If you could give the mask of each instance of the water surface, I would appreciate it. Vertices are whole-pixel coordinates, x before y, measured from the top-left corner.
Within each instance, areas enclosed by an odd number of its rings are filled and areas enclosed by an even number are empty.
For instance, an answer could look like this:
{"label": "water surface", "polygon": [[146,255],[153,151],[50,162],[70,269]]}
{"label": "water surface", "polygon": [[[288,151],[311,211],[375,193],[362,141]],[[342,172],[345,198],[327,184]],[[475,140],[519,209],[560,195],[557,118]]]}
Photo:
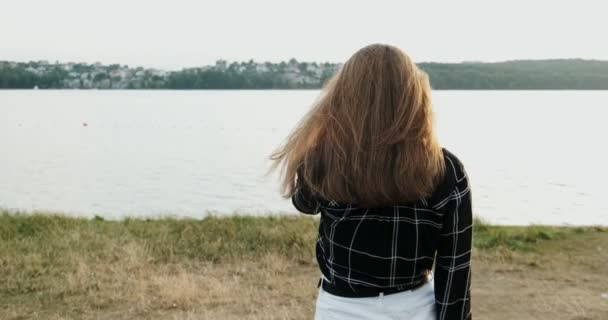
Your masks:
{"label": "water surface", "polygon": [[[276,177],[264,177],[269,164],[267,156],[285,137],[318,95],[317,91],[0,91],[0,206],[13,209],[62,211],[68,214],[88,216],[96,214],[109,218],[168,215],[201,217],[211,211],[218,214],[245,213],[251,214],[294,213],[290,202],[279,197]],[[605,200],[608,155],[606,151],[608,91],[437,91],[433,94],[440,142],[463,160],[471,179],[475,214],[495,223],[506,224],[608,224],[608,205]]]}

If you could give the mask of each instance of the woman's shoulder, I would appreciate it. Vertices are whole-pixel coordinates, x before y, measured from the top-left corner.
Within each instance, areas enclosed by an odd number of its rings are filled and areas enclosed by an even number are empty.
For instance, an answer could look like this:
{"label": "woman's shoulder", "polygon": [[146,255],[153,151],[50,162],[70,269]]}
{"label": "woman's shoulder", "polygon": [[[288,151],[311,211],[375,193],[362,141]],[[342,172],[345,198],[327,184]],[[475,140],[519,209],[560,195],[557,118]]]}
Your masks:
{"label": "woman's shoulder", "polygon": [[442,148],[443,153],[444,157],[445,167],[445,173],[446,177],[450,178],[454,178],[456,180],[461,180],[462,177],[466,177],[466,172],[463,164],[459,158],[453,153],[446,148]]}
{"label": "woman's shoulder", "polygon": [[445,164],[445,168],[443,177],[433,193],[427,201],[431,207],[440,207],[445,203],[446,199],[450,199],[455,190],[466,188],[468,183],[467,174],[463,164],[457,156],[449,150],[445,148],[442,148]]}

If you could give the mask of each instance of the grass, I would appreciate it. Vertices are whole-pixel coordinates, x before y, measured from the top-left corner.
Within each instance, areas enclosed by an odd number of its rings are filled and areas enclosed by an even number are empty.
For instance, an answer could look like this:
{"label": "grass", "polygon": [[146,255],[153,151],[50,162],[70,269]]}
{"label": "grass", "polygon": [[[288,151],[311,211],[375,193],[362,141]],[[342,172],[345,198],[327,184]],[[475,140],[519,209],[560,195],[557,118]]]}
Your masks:
{"label": "grass", "polygon": [[[120,221],[107,221],[99,217],[91,219],[65,217],[46,213],[20,213],[0,211],[0,319],[227,319],[306,319],[311,317],[316,296],[315,282],[318,275],[314,252],[318,220],[307,216],[257,217],[237,216],[225,217],[209,217],[200,220],[186,219],[128,219]],[[608,256],[608,229],[599,227],[578,227],[574,228],[541,226],[519,227],[491,226],[477,219],[474,224],[474,264],[487,272],[500,275],[542,271],[546,266],[563,260],[563,264],[555,264],[551,270],[563,269],[565,273],[574,272],[569,266],[573,259],[598,275],[599,285],[608,288],[606,261],[594,253],[596,244]],[[594,315],[605,310],[601,300],[584,315]],[[580,316],[579,308],[574,305],[572,314]],[[581,251],[590,256],[581,258]]]}
{"label": "grass", "polygon": [[23,251],[38,250],[47,247],[51,251],[67,250],[85,253],[89,256],[105,260],[112,246],[121,246],[130,243],[138,243],[154,261],[168,263],[189,259],[214,262],[223,259],[260,256],[269,253],[274,253],[291,258],[313,255],[311,243],[316,239],[316,220],[311,218],[234,216],[229,218],[209,217],[201,220],[168,218],[162,219],[128,219],[121,221],[107,221],[99,217],[91,219],[71,218],[55,215],[36,214],[32,215],[13,215],[5,213],[0,214],[0,239],[4,242],[12,242],[12,246],[24,246]]}
{"label": "grass", "polygon": [[607,232],[608,228],[598,226],[572,227],[559,227],[534,225],[522,227],[523,226],[501,226],[489,225],[479,218],[475,218],[473,226],[474,237],[473,246],[478,249],[489,249],[504,248],[515,251],[529,251],[538,249],[541,242],[549,240],[568,239],[581,234],[585,234],[597,232]]}

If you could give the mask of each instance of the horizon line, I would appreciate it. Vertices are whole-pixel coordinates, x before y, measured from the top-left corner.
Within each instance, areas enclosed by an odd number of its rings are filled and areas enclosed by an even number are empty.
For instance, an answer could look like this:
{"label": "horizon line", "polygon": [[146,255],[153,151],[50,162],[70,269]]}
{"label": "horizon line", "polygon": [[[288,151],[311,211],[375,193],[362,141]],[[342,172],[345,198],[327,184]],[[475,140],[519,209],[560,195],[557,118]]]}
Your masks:
{"label": "horizon line", "polygon": [[[343,64],[344,62],[301,60],[294,57],[285,60],[278,61],[258,60],[252,58],[243,60],[231,60],[220,58],[215,60],[214,64],[204,64],[189,66],[184,66],[177,68],[155,67],[140,65],[134,65],[112,62],[107,62],[95,61],[91,62],[83,61],[66,61],[42,59],[34,60],[10,60],[0,59],[0,62],[19,63],[39,63],[44,62],[50,64],[84,64],[91,65],[100,64],[105,66],[114,65],[125,66],[128,68],[139,68],[163,70],[181,70],[197,68],[209,66],[215,66],[218,61],[224,61],[229,64],[234,63],[239,63],[252,61],[255,63],[269,63],[273,64],[288,63],[293,59],[299,63],[336,64]],[[444,64],[448,65],[469,64],[497,64],[515,62],[529,62],[552,61],[573,61],[596,62],[608,62],[608,59],[584,58],[519,58],[515,59],[491,61],[477,60],[464,60],[456,62],[426,61],[415,62],[415,64]]]}

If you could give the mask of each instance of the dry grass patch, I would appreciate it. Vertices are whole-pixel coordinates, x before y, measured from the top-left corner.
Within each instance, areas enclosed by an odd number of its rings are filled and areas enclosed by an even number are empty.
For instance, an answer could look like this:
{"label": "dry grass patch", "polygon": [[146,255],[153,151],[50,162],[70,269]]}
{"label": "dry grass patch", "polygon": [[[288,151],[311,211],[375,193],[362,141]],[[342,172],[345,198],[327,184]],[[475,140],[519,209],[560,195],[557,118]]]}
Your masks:
{"label": "dry grass patch", "polygon": [[[172,219],[111,221],[78,219],[55,216],[0,214],[0,319],[312,319],[319,272],[314,260],[314,246],[318,220],[307,217],[247,217],[209,218],[201,220],[178,220]],[[476,318],[493,320],[506,319],[608,319],[608,299],[602,298],[600,294],[608,292],[608,270],[607,266],[608,232],[602,228],[502,227],[489,226],[477,221],[475,225],[475,248],[473,259],[473,307]]]}

